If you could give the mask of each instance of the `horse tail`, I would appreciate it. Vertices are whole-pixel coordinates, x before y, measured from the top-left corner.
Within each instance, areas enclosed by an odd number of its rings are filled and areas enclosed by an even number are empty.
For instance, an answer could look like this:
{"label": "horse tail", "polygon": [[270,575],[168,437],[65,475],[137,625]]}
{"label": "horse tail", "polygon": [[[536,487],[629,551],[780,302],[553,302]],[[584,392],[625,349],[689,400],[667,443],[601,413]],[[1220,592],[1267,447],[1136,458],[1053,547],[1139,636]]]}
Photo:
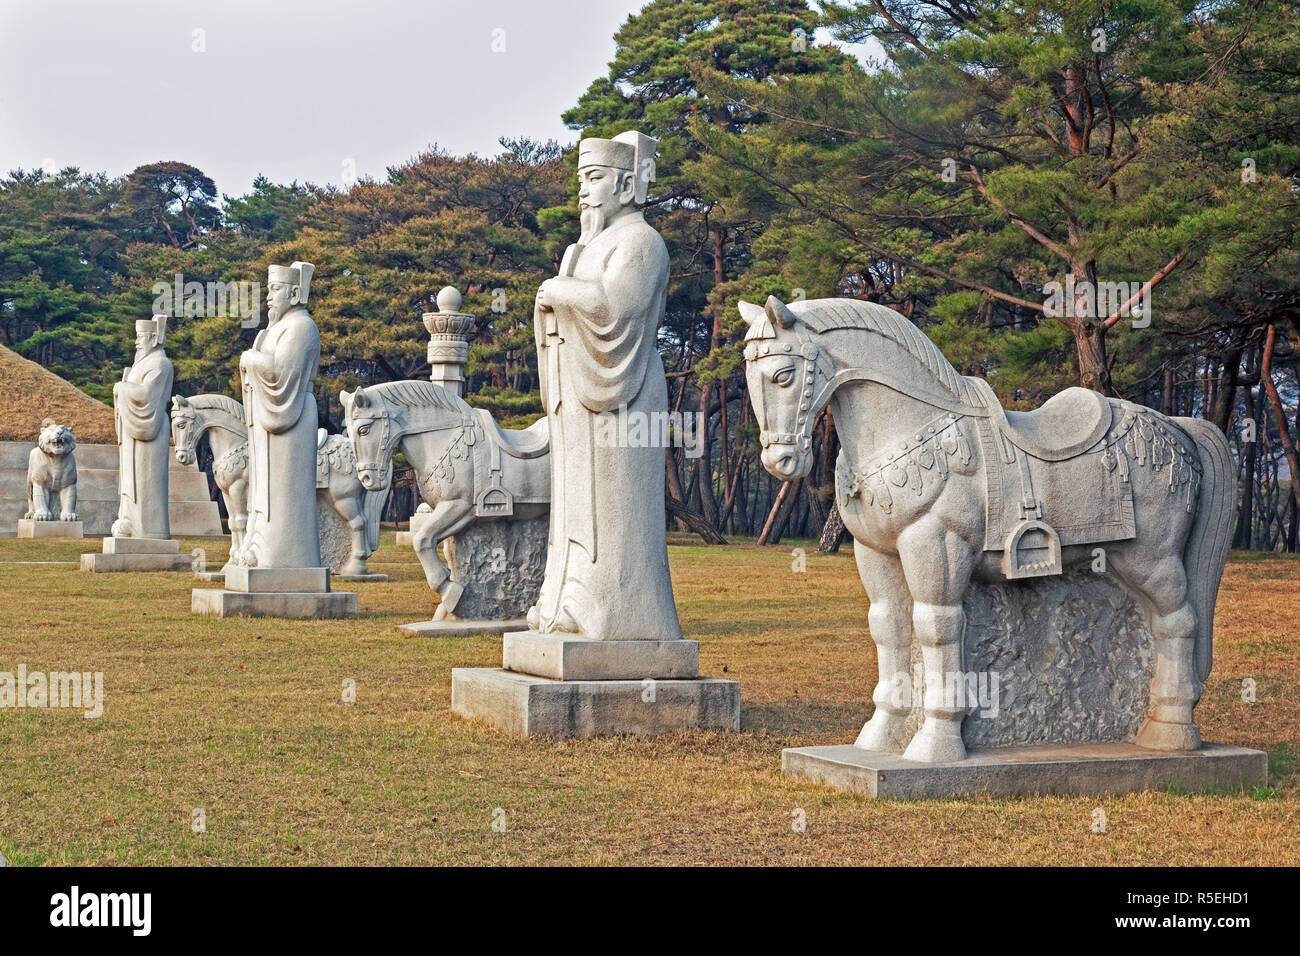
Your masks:
{"label": "horse tail", "polygon": [[1230,535],[1234,518],[1233,500],[1235,496],[1236,471],[1229,444],[1217,426],[1203,419],[1178,418],[1174,420],[1195,440],[1201,464],[1201,481],[1194,522],[1183,554],[1188,583],[1188,600],[1196,617],[1195,660],[1197,679],[1204,683],[1211,669],[1214,614],[1218,591],[1230,544]]}
{"label": "horse tail", "polygon": [[381,491],[364,491],[363,510],[367,540],[367,544],[372,553],[378,549],[380,542],[380,523],[383,509],[388,497],[388,489]]}

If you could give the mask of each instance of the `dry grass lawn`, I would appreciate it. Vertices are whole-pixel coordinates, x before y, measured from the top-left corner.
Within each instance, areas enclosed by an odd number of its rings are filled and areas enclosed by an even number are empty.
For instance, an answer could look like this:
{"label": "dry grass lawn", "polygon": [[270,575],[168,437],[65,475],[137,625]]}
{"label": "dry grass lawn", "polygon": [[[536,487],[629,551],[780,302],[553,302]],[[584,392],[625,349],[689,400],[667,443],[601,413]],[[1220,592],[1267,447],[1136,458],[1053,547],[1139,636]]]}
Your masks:
{"label": "dry grass lawn", "polygon": [[[850,555],[808,556],[806,573],[794,574],[785,549],[671,547],[675,586],[684,631],[701,642],[701,672],[742,682],[742,733],[562,741],[519,741],[449,714],[451,667],[500,665],[500,638],[424,639],[401,637],[393,625],[430,616],[433,603],[410,550],[396,550],[388,533],[371,566],[392,575],[389,584],[357,585],[361,618],[344,622],[198,619],[189,612],[191,577],[185,574],[90,575],[70,563],[99,543],[0,540],[0,671],[102,670],[106,712],[96,721],[67,710],[0,710],[0,849],[12,864],[1021,864],[1274,865],[1300,862],[1300,561],[1280,556],[1233,555],[1219,601],[1215,670],[1197,713],[1205,739],[1263,748],[1272,753],[1270,787],[1253,793],[880,803],[780,777],[780,750],[788,746],[851,741],[867,713],[876,666],[865,626],[866,603]],[[1107,833],[1091,833],[1092,810],[1101,805],[1108,815]],[[1257,703],[1240,700],[1245,676],[1257,681]],[[344,679],[356,680],[356,705],[341,702]],[[206,811],[206,833],[191,833],[191,812]],[[224,559],[224,543],[203,542],[213,563]],[[791,828],[796,808],[806,813],[806,831]],[[505,811],[505,832],[492,829],[495,809]]]}

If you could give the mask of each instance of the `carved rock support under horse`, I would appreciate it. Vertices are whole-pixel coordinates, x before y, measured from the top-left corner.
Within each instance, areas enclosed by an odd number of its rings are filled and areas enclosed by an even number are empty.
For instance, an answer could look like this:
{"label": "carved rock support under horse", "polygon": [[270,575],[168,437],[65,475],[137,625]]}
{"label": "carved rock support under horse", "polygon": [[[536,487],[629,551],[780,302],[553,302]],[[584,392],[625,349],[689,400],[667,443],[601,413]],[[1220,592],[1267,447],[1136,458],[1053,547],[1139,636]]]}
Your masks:
{"label": "carved rock support under horse", "polygon": [[382,490],[390,484],[392,455],[399,448],[416,473],[421,495],[432,507],[432,512],[413,534],[412,543],[424,569],[428,585],[441,596],[434,621],[446,620],[455,610],[467,582],[457,582],[437,555],[437,545],[481,519],[521,521],[550,513],[549,436],[545,417],[525,430],[501,429],[486,410],[473,408],[453,392],[431,382],[410,380],[381,384],[340,393],[361,482],[367,489]]}
{"label": "carved rock support under horse", "polygon": [[[836,495],[870,605],[868,620],[880,664],[872,714],[855,746],[931,763],[965,758],[961,725],[971,703],[944,692],[962,678],[963,597],[971,580],[991,581],[1047,575],[1092,558],[1094,546],[1104,542],[1107,567],[1145,610],[1157,657],[1146,718],[1135,743],[1162,751],[1199,749],[1201,736],[1191,716],[1211,666],[1213,612],[1228,547],[1235,471],[1226,439],[1213,425],[1202,420],[1166,417],[1148,408],[1079,388],[1067,389],[1033,413],[1004,412],[986,381],[960,375],[914,325],[892,309],[851,299],[808,300],[787,305],[770,296],[765,307],[742,302],[739,309],[749,325],[745,346],[747,382],[759,425],[763,466],[781,480],[806,476],[811,466],[811,429],[823,407],[830,407],[842,447],[835,471]],[[924,722],[909,742],[905,729],[908,708],[897,698],[899,684],[910,686],[911,640],[919,644],[924,675]]]}
{"label": "carved rock support under horse", "polygon": [[[231,531],[231,555],[239,552],[248,523],[249,465],[247,434],[242,403],[222,395],[208,394],[191,397],[173,396],[171,427],[176,459],[182,464],[197,463],[197,442],[206,435],[213,455],[213,477],[224,498]],[[351,537],[351,553],[336,573],[348,575],[367,575],[366,560],[379,545],[379,516],[386,496],[368,492],[358,478],[350,444],[344,435],[329,435],[319,429],[317,453],[317,497],[323,493],[330,506],[348,526]]]}

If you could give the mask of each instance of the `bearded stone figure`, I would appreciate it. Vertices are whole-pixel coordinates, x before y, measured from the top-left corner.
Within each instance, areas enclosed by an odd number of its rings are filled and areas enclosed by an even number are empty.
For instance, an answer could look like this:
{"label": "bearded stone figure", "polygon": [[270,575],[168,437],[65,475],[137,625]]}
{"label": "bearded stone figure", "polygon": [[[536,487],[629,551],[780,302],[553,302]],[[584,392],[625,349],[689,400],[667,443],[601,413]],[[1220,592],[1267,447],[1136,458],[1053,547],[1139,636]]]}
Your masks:
{"label": "bearded stone figure", "polygon": [[256,338],[253,348],[242,354],[240,364],[250,456],[249,519],[242,546],[232,560],[237,565],[259,568],[317,568],[321,566],[316,510],[317,406],[312,390],[318,367],[320,348],[319,333],[306,308],[314,265],[297,261],[290,267],[271,265],[268,272],[268,325]]}
{"label": "bearded stone figure", "polygon": [[170,452],[168,405],[173,382],[173,367],[164,351],[167,316],[155,315],[152,319],[136,321],[136,346],[133,364],[124,370],[122,380],[113,386],[115,424],[119,447],[119,512],[111,530],[114,537],[129,537],[166,540],[170,538],[168,503],[168,471]]}
{"label": "bearded stone figure", "polygon": [[527,614],[532,631],[573,635],[600,640],[673,640],[681,638],[668,569],[665,535],[663,448],[651,441],[644,447],[620,447],[600,439],[600,416],[666,413],[668,405],[666,379],[657,347],[657,331],[666,303],[670,259],[663,240],[639,210],[652,175],[655,140],[631,131],[610,139],[584,138],[579,147],[581,238],[566,250],[559,275],[542,283],[536,298],[534,321],[543,402],[551,434],[551,514],[547,564],[538,602]]}

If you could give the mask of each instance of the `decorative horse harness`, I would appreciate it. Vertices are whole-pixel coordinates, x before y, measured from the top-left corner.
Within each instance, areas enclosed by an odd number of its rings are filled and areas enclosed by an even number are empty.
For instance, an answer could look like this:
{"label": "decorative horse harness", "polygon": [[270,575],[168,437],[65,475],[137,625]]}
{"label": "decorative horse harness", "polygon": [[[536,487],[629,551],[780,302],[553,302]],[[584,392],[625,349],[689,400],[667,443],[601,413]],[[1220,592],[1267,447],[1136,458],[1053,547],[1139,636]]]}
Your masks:
{"label": "decorative horse harness", "polygon": [[[1194,511],[1201,470],[1199,456],[1170,432],[1182,433],[1170,422],[1126,401],[1112,404],[1124,413],[1114,423],[1111,401],[1100,396],[1099,418],[1079,441],[1051,450],[1030,449],[1010,423],[990,384],[974,378],[985,407],[944,411],[892,450],[877,455],[862,468],[852,468],[841,451],[836,466],[836,485],[842,508],[859,495],[868,507],[879,505],[886,514],[892,513],[894,499],[890,489],[910,487],[920,497],[928,472],[941,484],[950,475],[949,457],[957,456],[966,468],[974,457],[971,440],[961,422],[971,418],[985,450],[987,550],[1002,551],[1002,573],[1009,579],[1061,574],[1062,535],[1046,521],[1043,500],[1035,487],[1034,470],[1050,478],[1049,465],[1085,457],[1099,460],[1109,478],[1113,474],[1115,490],[1105,503],[1114,513],[1098,517],[1093,526],[1071,528],[1066,543],[1075,544],[1134,537],[1130,459],[1138,465],[1170,466],[1168,492],[1183,491],[1187,512]],[[760,444],[765,450],[770,444],[789,445],[807,453],[811,448],[811,410],[823,408],[840,384],[865,377],[861,368],[817,374],[822,352],[812,340],[800,334],[798,345],[754,338],[745,344],[744,357],[749,362],[774,354],[800,358],[799,406],[794,433],[773,432],[761,427],[768,419],[761,389],[754,399],[760,422]],[[1005,535],[1001,534],[1003,505],[997,491],[1006,468],[1015,467],[1011,483],[1019,489]]]}

